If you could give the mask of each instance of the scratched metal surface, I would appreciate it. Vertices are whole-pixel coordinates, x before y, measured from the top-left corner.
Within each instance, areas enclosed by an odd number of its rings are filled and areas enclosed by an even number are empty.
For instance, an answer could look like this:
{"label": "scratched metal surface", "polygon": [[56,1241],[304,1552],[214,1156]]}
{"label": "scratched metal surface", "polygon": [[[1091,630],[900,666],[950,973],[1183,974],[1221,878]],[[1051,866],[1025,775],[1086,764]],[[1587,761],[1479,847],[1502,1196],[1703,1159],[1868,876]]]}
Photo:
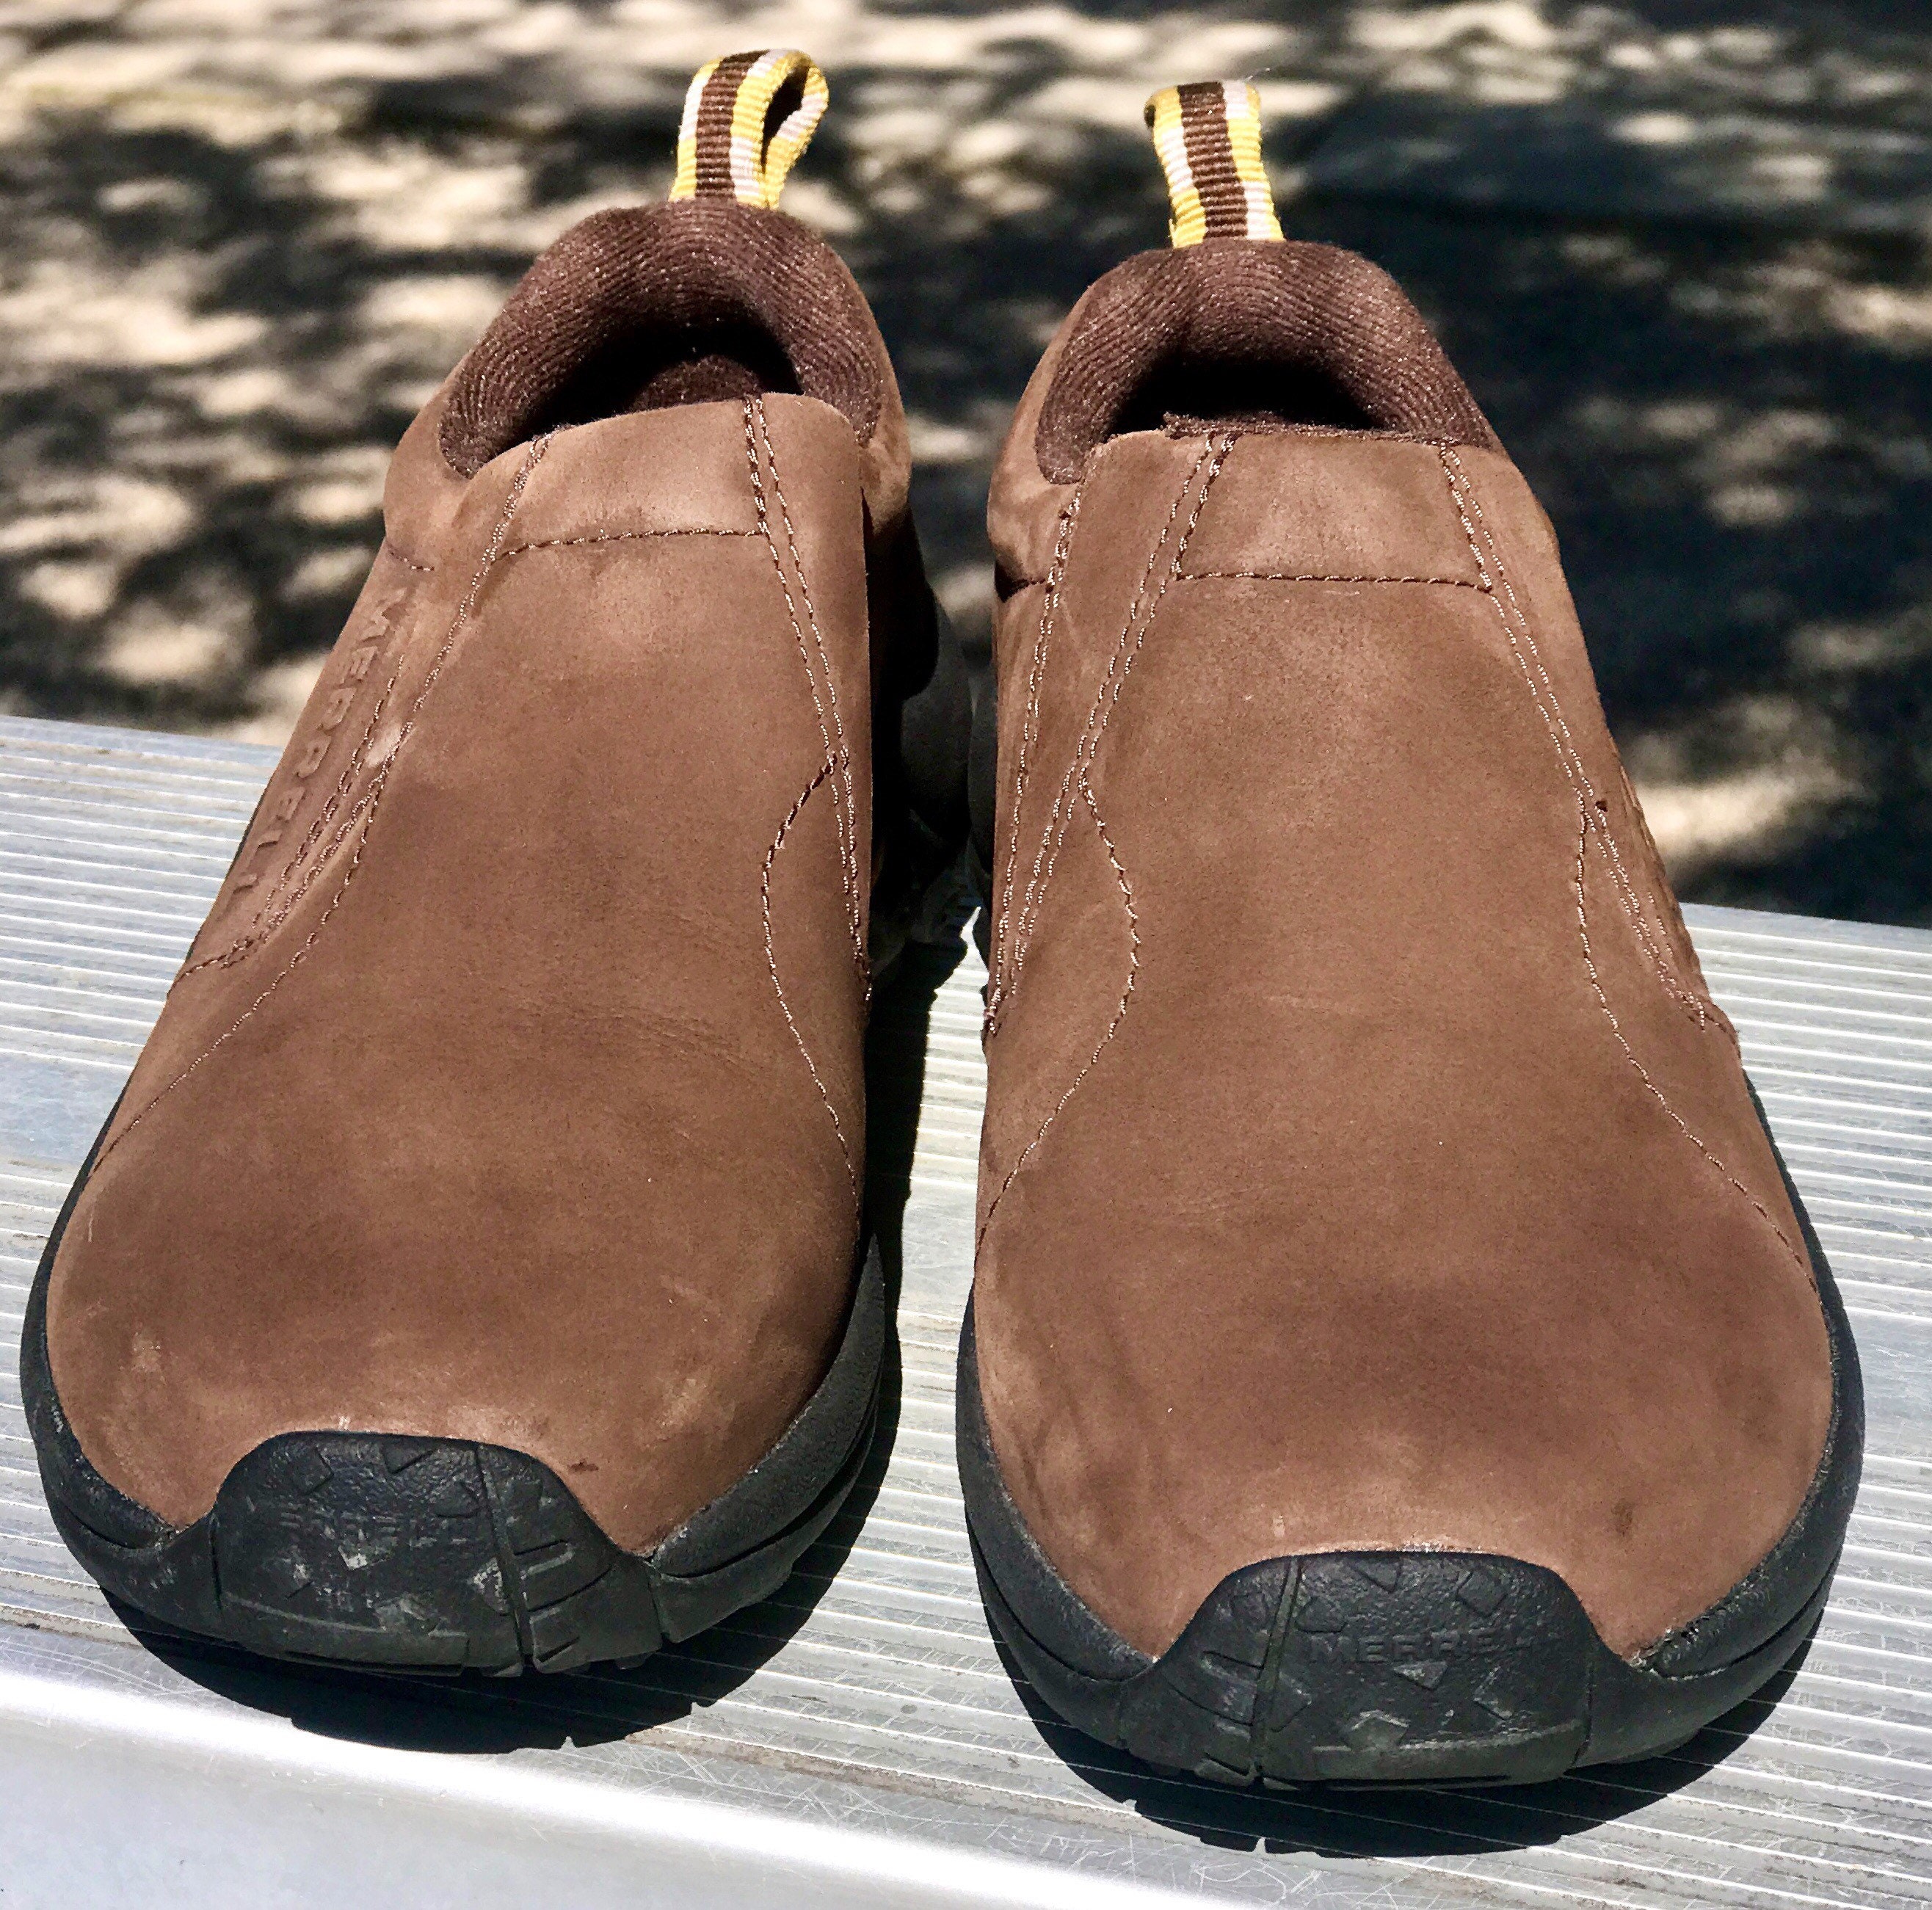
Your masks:
{"label": "scratched metal surface", "polygon": [[1738,1027],[1774,1129],[1840,1277],[1864,1356],[1872,1417],[1865,1486],[1829,1612],[1796,1676],[1670,1759],[1512,1793],[1241,1798],[1148,1774],[1034,1716],[990,1642],[972,1580],[950,1450],[952,1357],[968,1280],[973,1161],[980,1098],[976,959],[924,948],[884,999],[874,1061],[878,1198],[904,1201],[900,1375],[892,1440],[848,1515],[779,1598],[630,1674],[433,1687],[283,1672],[133,1638],[58,1542],[44,1509],[19,1408],[14,1348],[28,1279],[73,1169],[130,1066],[273,760],[269,752],[192,739],[0,719],[0,1893],[8,1903],[154,1903],[572,1904],[1104,1904],[1186,1896],[1238,1902],[1889,1906],[1932,1901],[1932,935],[1709,910],[1690,912],[1708,973]]}

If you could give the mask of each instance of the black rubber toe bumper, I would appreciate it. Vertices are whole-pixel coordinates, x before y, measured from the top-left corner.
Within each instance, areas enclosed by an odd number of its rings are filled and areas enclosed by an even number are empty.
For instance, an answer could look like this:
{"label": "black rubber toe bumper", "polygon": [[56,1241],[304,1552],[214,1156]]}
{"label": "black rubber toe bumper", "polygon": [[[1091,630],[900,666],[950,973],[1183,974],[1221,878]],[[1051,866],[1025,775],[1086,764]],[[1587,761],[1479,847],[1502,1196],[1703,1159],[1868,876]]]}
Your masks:
{"label": "black rubber toe bumper", "polygon": [[567,1671],[602,1660],[632,1661],[691,1636],[775,1591],[836,1514],[866,1462],[874,1423],[886,1328],[886,1282],[876,1245],[865,1257],[839,1351],[825,1379],[786,1432],[757,1467],[645,1555],[617,1548],[547,1466],[521,1453],[472,1441],[337,1432],[295,1432],[266,1441],[233,1467],[206,1517],[176,1531],[120,1492],[89,1464],[68,1423],[52,1380],[46,1338],[46,1283],[61,1231],[57,1226],[30,1296],[20,1360],[22,1397],[56,1527],[80,1560],[112,1596],[164,1627],[279,1657],[418,1672]]}
{"label": "black rubber toe bumper", "polygon": [[1510,1558],[1448,1552],[1352,1552],[1266,1559],[1224,1578],[1168,1651],[1153,1659],[1120,1638],[1064,1583],[1023,1522],[999,1474],[982,1409],[970,1310],[962,1343],[958,1399],[960,1462],[976,1565],[992,1624],[1042,1702],[1070,1723],[1152,1765],[1228,1783],[1523,1783],[1553,1778],[1579,1765],[1641,1758],[1674,1747],[1754,1693],[1784,1666],[1807,1636],[1822,1605],[1856,1489],[1863,1423],[1856,1360],[1835,1291],[1827,1292],[1838,1399],[1823,1460],[1807,1502],[1777,1548],[1727,1599],[1633,1664],[1608,1649],[1564,1581],[1549,1570]]}

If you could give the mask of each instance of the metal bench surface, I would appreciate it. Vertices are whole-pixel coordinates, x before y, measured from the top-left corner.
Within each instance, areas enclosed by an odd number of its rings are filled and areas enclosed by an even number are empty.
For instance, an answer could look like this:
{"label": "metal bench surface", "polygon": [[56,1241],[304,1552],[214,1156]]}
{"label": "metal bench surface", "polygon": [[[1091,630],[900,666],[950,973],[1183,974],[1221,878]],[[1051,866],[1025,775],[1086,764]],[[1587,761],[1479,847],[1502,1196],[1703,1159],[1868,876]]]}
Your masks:
{"label": "metal bench surface", "polygon": [[1671,1758],[1514,1792],[1236,1795],[1145,1771],[1036,1714],[988,1637],[968,1555],[951,1449],[952,1360],[968,1278],[980,1067],[977,958],[953,945],[920,947],[882,999],[874,1045],[887,1188],[902,1195],[900,1378],[889,1438],[848,1512],[778,1597],[632,1672],[434,1685],[292,1671],[132,1635],[61,1545],[46,1513],[20,1408],[14,1360],[27,1284],[67,1186],[136,1054],[275,758],[269,750],[154,734],[0,718],[0,1904],[623,1905],[1096,1905],[1189,1900],[1304,1905],[1589,1904],[1879,1907],[1932,1902],[1932,934],[1713,909],[1687,910],[1696,941],[1844,1289],[1864,1359],[1870,1420],[1864,1486],[1828,1611],[1796,1672]]}

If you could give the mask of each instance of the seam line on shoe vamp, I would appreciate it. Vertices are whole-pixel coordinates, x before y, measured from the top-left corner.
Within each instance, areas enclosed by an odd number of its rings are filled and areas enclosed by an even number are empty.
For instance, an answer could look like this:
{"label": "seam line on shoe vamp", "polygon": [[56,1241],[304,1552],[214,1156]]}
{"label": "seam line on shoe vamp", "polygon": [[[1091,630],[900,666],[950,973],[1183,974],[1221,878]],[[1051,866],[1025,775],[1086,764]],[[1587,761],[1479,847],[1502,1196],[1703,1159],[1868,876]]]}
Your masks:
{"label": "seam line on shoe vamp", "polygon": [[709,537],[753,539],[760,535],[757,530],[707,526],[682,527],[590,533],[578,536],[540,540],[510,547],[499,554],[502,559],[532,551],[582,546],[610,542]]}
{"label": "seam line on shoe vamp", "polygon": [[380,547],[406,568],[424,574],[433,574],[436,568],[434,565],[421,563],[405,555],[386,534]]}
{"label": "seam line on shoe vamp", "polygon": [[988,991],[989,1002],[1002,994],[1010,951],[1010,930],[1012,893],[1019,853],[1024,797],[1030,775],[1032,748],[1036,739],[1040,693],[1048,647],[1057,617],[1074,532],[1085,486],[1084,478],[1061,510],[1053,556],[1048,574],[1030,664],[1028,696],[1013,789],[1010,838],[1003,883],[994,958],[995,970]]}
{"label": "seam line on shoe vamp", "polygon": [[1593,992],[1618,1045],[1644,1087],[1704,1159],[1756,1212],[1808,1279],[1810,1273],[1804,1258],[1766,1207],[1672,1105],[1642,1064],[1624,1034],[1602,983],[1589,942],[1586,898],[1586,859],[1588,843],[1588,821],[1580,819],[1579,841],[1574,877],[1579,933],[1583,960]]}
{"label": "seam line on shoe vamp", "polygon": [[[1069,799],[1076,775],[1083,772],[1090,739],[1096,743],[1112,713],[1108,694],[1131,664],[1136,633],[1142,640],[1161,596],[1142,613],[1150,586],[1180,511],[1213,451],[1213,439],[1205,440],[1174,497],[1128,607],[1126,619],[1048,816],[1012,933],[1010,959],[1002,964],[1006,971],[990,994],[987,1012],[988,1031],[996,1030],[1007,999],[1018,985],[1031,938],[1072,814]],[[1185,549],[1185,539],[1161,588],[1162,596]],[[1198,504],[1188,523],[1190,533],[1200,514]],[[1015,831],[1017,838],[1022,822],[1016,805]],[[1043,680],[1044,644],[1040,662]]]}
{"label": "seam line on shoe vamp", "polygon": [[[1679,1114],[1645,1068],[1624,1034],[1602,983],[1589,940],[1586,889],[1586,861],[1594,822],[1606,831],[1607,824],[1593,817],[1592,802],[1586,799],[1590,787],[1580,761],[1573,771],[1557,731],[1562,720],[1558,707],[1555,724],[1539,696],[1527,661],[1491,578],[1491,566],[1484,564],[1474,528],[1456,485],[1454,453],[1446,447],[1438,447],[1453,501],[1463,524],[1485,586],[1484,591],[1497,610],[1508,643],[1557,754],[1578,813],[1579,841],[1574,878],[1580,952],[1592,990],[1616,1041],[1643,1087],[1707,1163],[1754,1210],[1802,1272],[1809,1272],[1803,1257],[1764,1205]],[[1490,541],[1490,556],[1496,577],[1505,579],[1500,553]],[[1556,704],[1555,691],[1544,673],[1552,706]],[[1524,618],[1526,640],[1534,644]]]}
{"label": "seam line on shoe vamp", "polygon": [[1129,966],[1119,1001],[1100,1042],[1009,1170],[989,1206],[975,1240],[976,1252],[982,1242],[1002,1198],[1024,1165],[1042,1141],[1058,1116],[1098,1063],[1123,1021],[1137,983],[1140,966],[1139,919],[1129,878],[1108,832],[1094,792],[1084,771],[1078,775],[1078,786],[1119,885],[1128,919],[1130,937]]}
{"label": "seam line on shoe vamp", "polygon": [[[309,862],[309,853],[335,816],[353,786],[384,712],[401,678],[400,657],[374,705],[368,722],[330,796],[299,846],[260,899],[246,929],[221,951],[182,967],[175,979],[178,980],[214,964],[230,964],[259,946],[287,916],[354,826],[366,797],[359,800],[324,854]],[[410,571],[424,576],[434,575],[436,565],[422,564],[403,554],[386,532],[379,549]],[[299,871],[302,879],[286,905],[270,916],[278,898]],[[392,593],[382,601],[385,614],[398,593]]]}
{"label": "seam line on shoe vamp", "polygon": [[[1090,815],[1119,886],[1129,929],[1128,967],[1120,998],[1096,1048],[1012,1162],[988,1206],[976,1235],[976,1255],[1007,1191],[1074,1095],[1096,1067],[1124,1021],[1136,986],[1140,968],[1139,918],[1130,880],[1105,822],[1087,772],[1097,757],[1100,745],[1168,584],[1179,572],[1187,546],[1204,509],[1209,494],[1236,437],[1228,433],[1217,443],[1210,437],[1190,468],[1154,547],[1116,649],[1069,772]],[[1135,631],[1135,615],[1184,501],[1198,478],[1199,489],[1172,558],[1170,571]],[[1066,823],[1062,823],[1054,851],[1064,840]],[[1093,746],[1086,748],[1090,730]],[[1030,931],[1023,919],[1022,934]]]}
{"label": "seam line on shoe vamp", "polygon": [[[743,400],[746,448],[757,527],[773,564],[806,676],[824,748],[826,770],[836,777],[832,791],[843,891],[855,961],[863,974],[866,967],[865,928],[861,909],[862,879],[857,862],[856,808],[852,789],[850,754],[846,748],[831,661],[816,616],[791,518],[784,498],[766,415],[761,398]],[[772,485],[806,608],[806,621],[802,622],[788,576],[772,534],[760,454],[771,471]],[[820,666],[815,670],[805,633],[808,623]],[[825,696],[820,698],[819,671],[824,677]]]}
{"label": "seam line on shoe vamp", "polygon": [[761,878],[761,906],[766,957],[781,1010],[812,1081],[828,1113],[844,1161],[856,1207],[860,1201],[860,1190],[853,1151],[837,1110],[789,1004],[776,959],[771,907],[771,876],[777,857],[796,820],[812,796],[833,773],[833,764],[828,759],[819,769],[791,805],[764,857]]}
{"label": "seam line on shoe vamp", "polygon": [[[771,877],[776,859],[805,805],[820,786],[830,781],[843,889],[860,972],[865,968],[862,928],[859,914],[855,816],[848,826],[837,780],[842,758],[849,789],[850,766],[838,715],[830,660],[812,608],[795,534],[780,485],[775,450],[761,401],[752,398],[743,403],[748,467],[758,529],[773,565],[806,676],[825,756],[783,820],[764,859],[760,881],[761,911],[767,966],[784,1018],[830,1120],[853,1192],[855,1207],[862,1204],[856,1160],[838,1112],[792,1010],[776,961],[771,904]],[[793,564],[799,569],[800,589],[832,706],[829,720],[795,598],[772,529],[760,458],[769,466]]]}
{"label": "seam line on shoe vamp", "polygon": [[[1608,821],[1606,805],[1599,801],[1560,706],[1558,697],[1524,611],[1508,576],[1496,538],[1480,508],[1473,483],[1453,447],[1438,444],[1438,454],[1477,567],[1478,584],[1495,606],[1534,703],[1556,746],[1561,765],[1610,865],[1621,904],[1648,961],[1667,994],[1704,1027],[1710,1020],[1706,1003],[1677,980],[1667,954],[1658,947]],[[1490,555],[1486,563],[1478,542],[1478,527]],[[1540,676],[1547,700],[1535,687]]]}
{"label": "seam line on shoe vamp", "polygon": [[1196,580],[1240,580],[1344,584],[1398,584],[1443,586],[1481,590],[1484,587],[1478,580],[1438,576],[1298,573],[1252,570],[1183,570],[1174,580],[1177,583]]}
{"label": "seam line on shoe vamp", "polygon": [[241,1015],[142,1107],[106,1147],[96,1160],[96,1169],[164,1099],[194,1074],[258,1012],[308,954],[345,897],[362,863],[389,775],[465,625],[469,622],[530,476],[548,446],[550,433],[534,439],[506,496],[496,526],[443,641],[388,755],[375,772],[363,807],[362,832],[340,884],[302,943]]}
{"label": "seam line on shoe vamp", "polygon": [[[266,892],[247,931],[223,949],[184,967],[175,978],[178,980],[214,965],[232,966],[265,943],[299,904],[368,807],[372,792],[366,790],[353,802],[326,848],[312,857],[310,852],[338,812],[353,784],[402,673],[400,661],[377,701],[330,799],[280,875]],[[755,532],[700,528],[612,533],[512,546],[496,553],[499,562],[532,550],[610,541],[692,536],[754,536]],[[434,568],[409,564],[411,569],[428,571]]]}
{"label": "seam line on shoe vamp", "polygon": [[837,750],[836,766],[846,822],[846,862],[850,878],[850,909],[855,958],[862,973],[866,964],[866,926],[862,909],[862,875],[859,865],[857,813],[853,778],[851,752],[844,737],[832,660],[814,604],[808,571],[804,564],[787,501],[766,406],[758,400],[759,428],[792,567],[797,574],[808,625],[820,658]]}
{"label": "seam line on shoe vamp", "polygon": [[[404,665],[400,656],[370,712],[367,724],[326,803],[300,844],[261,900],[247,931],[223,950],[187,965],[177,974],[177,981],[212,965],[232,966],[262,944],[297,907],[354,828],[368,807],[371,792],[365,790],[355,801],[326,848],[311,859],[309,853],[340,810],[364,763],[368,751],[401,679]],[[274,906],[289,883],[299,877],[278,910]]]}
{"label": "seam line on shoe vamp", "polygon": [[[1012,957],[1007,974],[989,1000],[986,1018],[987,1032],[995,1032],[1005,1006],[1020,982],[1034,931],[1036,927],[1074,811],[1070,796],[1077,777],[1084,777],[1094,761],[1127,678],[1170,586],[1180,574],[1186,550],[1217,477],[1239,434],[1232,432],[1206,439],[1178,492],[1150,553],[1105,675],[1097,691],[1047,821],[1014,933]],[[1147,592],[1180,512],[1191,494],[1194,502],[1173,552],[1168,572],[1149,601]]]}

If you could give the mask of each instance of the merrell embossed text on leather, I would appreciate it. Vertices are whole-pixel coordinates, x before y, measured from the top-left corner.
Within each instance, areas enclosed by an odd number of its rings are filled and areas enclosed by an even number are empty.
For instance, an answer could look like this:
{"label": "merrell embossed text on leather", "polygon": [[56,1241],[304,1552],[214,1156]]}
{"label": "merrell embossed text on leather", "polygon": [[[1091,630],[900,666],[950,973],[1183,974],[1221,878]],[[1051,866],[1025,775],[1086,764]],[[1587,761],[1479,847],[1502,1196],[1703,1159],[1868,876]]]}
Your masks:
{"label": "merrell embossed text on leather", "polygon": [[59,1528],[101,1584],[140,1613],[267,1653],[403,1668],[555,1669],[648,1652],[770,1591],[832,1516],[866,1453],[886,1324],[879,1260],[862,1249],[868,941],[964,837],[964,679],[940,643],[908,516],[905,426],[884,348],[856,285],[827,248],[776,204],[826,97],[803,55],[777,52],[715,61],[692,85],[671,203],[590,217],[554,244],[406,434],[390,470],[382,550],[125,1091],[62,1216],[32,1292],[21,1364],[28,1411]]}
{"label": "merrell embossed text on leather", "polygon": [[1159,95],[1150,112],[1174,193],[1173,247],[1130,259],[1091,288],[1050,346],[1022,405],[996,472],[989,520],[1000,568],[996,800],[978,805],[992,932],[977,1267],[959,1378],[961,1465],[988,1609],[1041,1697],[1086,1730],[1151,1761],[1228,1780],[1526,1780],[1674,1746],[1758,1687],[1792,1655],[1820,1609],[1856,1489],[1862,1423],[1857,1365],[1842,1309],[1766,1132],[1608,734],[1547,520],[1418,314],[1382,271],[1348,253],[1281,239],[1268,196],[1250,90],[1214,84]]}

